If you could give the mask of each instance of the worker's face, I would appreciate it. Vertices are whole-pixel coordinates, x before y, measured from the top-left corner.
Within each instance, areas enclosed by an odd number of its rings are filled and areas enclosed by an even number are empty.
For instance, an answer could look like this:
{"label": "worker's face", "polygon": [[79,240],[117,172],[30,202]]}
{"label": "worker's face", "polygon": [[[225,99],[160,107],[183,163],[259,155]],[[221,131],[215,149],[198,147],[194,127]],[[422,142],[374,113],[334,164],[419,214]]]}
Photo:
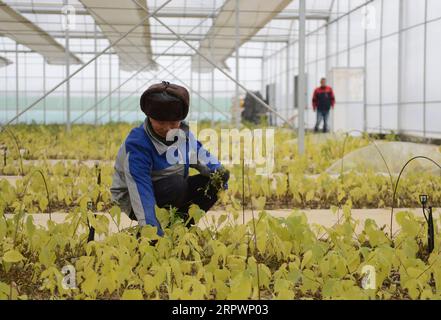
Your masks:
{"label": "worker's face", "polygon": [[173,129],[178,129],[180,126],[181,121],[160,121],[150,118],[150,120],[153,130],[160,136],[164,138],[166,138],[168,131],[172,130]]}
{"label": "worker's face", "polygon": [[325,87],[326,85],[326,79],[321,79],[320,83],[322,87]]}

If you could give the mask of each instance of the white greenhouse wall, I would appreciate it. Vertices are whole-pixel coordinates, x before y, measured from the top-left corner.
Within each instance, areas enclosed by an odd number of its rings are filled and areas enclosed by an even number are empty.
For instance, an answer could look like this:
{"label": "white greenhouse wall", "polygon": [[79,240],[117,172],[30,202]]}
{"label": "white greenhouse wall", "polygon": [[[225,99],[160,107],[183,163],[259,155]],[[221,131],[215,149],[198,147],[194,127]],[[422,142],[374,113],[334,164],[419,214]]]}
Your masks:
{"label": "white greenhouse wall", "polygon": [[[365,68],[365,98],[364,105],[366,117],[363,121],[363,125],[353,125],[358,129],[386,133],[391,131],[427,137],[441,137],[441,92],[439,88],[441,81],[441,45],[439,39],[441,28],[441,1],[431,0],[385,0],[363,1],[336,0],[332,8],[329,23],[307,20],[306,61],[308,107],[304,115],[307,128],[312,128],[315,122],[315,114],[311,109],[312,92],[319,83],[319,78],[328,76],[333,68]],[[297,72],[298,48],[295,40],[289,43],[290,61],[290,69],[286,68],[287,44],[276,53],[264,58],[264,84],[276,83],[276,108],[289,117],[296,113],[294,106],[294,92],[293,79]],[[342,107],[336,92],[337,108],[345,107],[347,113],[354,112],[360,113],[360,109],[347,104]],[[363,23],[366,10],[373,15],[367,25]],[[400,28],[400,2],[403,14]],[[293,30],[298,30],[298,23],[293,23]],[[290,82],[286,87],[285,78]]]}

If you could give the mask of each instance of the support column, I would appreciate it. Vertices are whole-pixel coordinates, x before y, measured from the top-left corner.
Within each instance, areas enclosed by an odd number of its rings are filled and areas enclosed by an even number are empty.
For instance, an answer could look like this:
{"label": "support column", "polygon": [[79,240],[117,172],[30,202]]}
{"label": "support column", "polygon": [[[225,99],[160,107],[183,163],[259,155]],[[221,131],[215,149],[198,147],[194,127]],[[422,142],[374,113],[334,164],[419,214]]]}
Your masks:
{"label": "support column", "polygon": [[325,76],[328,81],[329,81],[329,72],[330,66],[329,59],[330,51],[329,53],[330,47],[329,41],[330,37],[330,34],[329,21],[328,19],[326,23],[325,34],[326,39],[325,44]]}
{"label": "support column", "polygon": [[[97,58],[94,62],[94,106],[95,104],[94,113],[94,123],[96,127],[98,123],[98,109],[97,111],[98,105],[97,107],[98,99],[98,82],[97,84],[98,78],[98,60]],[[97,27],[95,23],[94,30],[94,54],[97,55],[98,48],[97,47]]]}
{"label": "support column", "polygon": [[404,8],[404,4],[403,0],[399,0],[399,20],[398,43],[398,86],[397,90],[398,95],[397,108],[397,134],[401,133],[402,129],[401,111],[402,99],[402,70],[403,60],[402,56],[403,52],[403,26]]}
{"label": "support column", "polygon": [[424,49],[423,74],[424,78],[423,79],[423,137],[426,137],[427,133],[427,114],[426,116],[427,109],[427,105],[426,101],[427,97],[427,92],[426,88],[427,84],[427,28],[428,6],[428,2],[429,1],[425,0],[425,10],[424,31]]}
{"label": "support column", "polygon": [[[265,94],[265,57],[263,56],[261,60],[261,93],[263,97]],[[264,52],[263,55],[265,54]]]}
{"label": "support column", "polygon": [[304,155],[304,137],[305,133],[304,126],[304,112],[306,99],[305,94],[305,36],[306,22],[305,18],[306,6],[306,0],[300,0],[299,5],[299,64],[298,68],[299,72],[299,100],[298,123],[298,151],[300,155]]}
{"label": "support column", "polygon": [[336,23],[336,66],[339,67],[340,67],[340,48],[339,44],[340,36],[340,19],[339,21],[340,15],[340,2],[341,1],[337,0],[337,5],[336,3],[337,9],[337,13],[336,15],[338,20]]}
{"label": "support column", "polygon": [[[193,96],[192,91],[193,93],[193,71],[191,65],[190,67],[190,89],[191,87],[190,96],[190,101],[192,102],[194,97]],[[193,108],[190,108],[189,120],[193,120],[193,111],[192,113]]]}
{"label": "support column", "polygon": [[[214,124],[214,108],[212,107],[215,105],[214,90],[214,82],[215,68],[213,68],[211,72],[211,102],[213,106],[211,107],[211,125],[213,128]],[[210,48],[211,56],[213,57],[212,53],[211,40],[210,42]]]}
{"label": "support column", "polygon": [[[9,102],[9,97],[8,82],[9,78],[8,80],[8,69],[6,65],[4,69],[3,69],[5,72],[5,109],[5,117],[3,122],[6,122],[9,117],[8,118],[9,105],[8,100]],[[7,54],[6,55],[7,57]]]}
{"label": "support column", "polygon": [[[65,17],[66,21],[65,40],[65,57],[66,69],[65,71],[67,80],[66,85],[66,128],[67,132],[71,132],[70,113],[70,77],[69,79],[70,74],[70,70],[69,39],[70,36],[69,31],[70,23],[69,18],[69,14],[68,10],[66,10]],[[68,5],[68,0],[63,0],[64,5]]]}
{"label": "support column", "polygon": [[368,53],[367,46],[367,29],[365,26],[364,35],[364,74],[363,95],[363,132],[367,132],[368,128],[367,113],[367,69],[368,71],[367,64],[367,51]]}
{"label": "support column", "polygon": [[[315,72],[316,76],[315,83],[318,83],[320,80],[324,75],[320,75],[318,74],[319,66],[318,68],[319,62],[319,36],[321,31],[315,31],[316,43],[315,45],[316,47],[315,54],[315,63],[314,61],[315,67]],[[310,109],[308,106],[310,102],[311,97],[307,95],[306,98],[306,104],[305,102],[306,108],[306,112],[305,110],[307,122],[309,122],[310,116]],[[330,128],[327,129],[334,132],[334,127]],[[317,22],[317,26],[319,25]],[[307,88],[306,91],[308,91]]]}
{"label": "support column", "polygon": [[[347,30],[347,67],[350,68],[351,66],[351,45],[351,16],[349,13],[348,17]],[[350,10],[350,6],[349,5],[348,10]]]}
{"label": "support column", "polygon": [[112,70],[112,55],[109,51],[109,100],[108,105],[109,111],[108,109],[109,115],[109,122],[108,120],[109,124],[112,120],[111,110],[112,106],[112,93],[111,95],[112,89],[112,83],[111,79],[112,75],[111,68]]}
{"label": "support column", "polygon": [[[237,82],[239,82],[239,53],[240,39],[239,16],[239,0],[236,0],[235,17],[235,38],[236,42],[235,47],[235,77]],[[240,107],[239,88],[238,83],[236,83],[235,88],[235,110],[233,110],[234,116],[233,118],[235,123],[234,123],[237,128],[239,128],[240,124]]]}
{"label": "support column", "polygon": [[381,7],[380,28],[380,39],[379,48],[380,46],[379,53],[380,53],[379,60],[379,70],[380,68],[379,77],[379,129],[380,135],[383,131],[383,117],[382,113],[383,103],[382,94],[383,90],[382,86],[383,86],[382,72],[383,68],[383,58],[382,54],[383,50],[383,37],[384,5],[384,0],[382,0],[381,3]]}
{"label": "support column", "polygon": [[[197,91],[200,96],[201,95],[201,71],[200,67],[201,59],[200,57],[198,60],[198,89]],[[201,104],[202,102],[200,97],[199,95],[198,99],[198,107],[197,118],[196,118],[199,123],[201,111]]]}
{"label": "support column", "polygon": [[[214,74],[215,70],[213,68],[211,78],[211,102],[214,106],[215,105],[215,101],[214,86]],[[212,106],[211,119],[211,124],[213,127],[214,123],[214,109]]]}
{"label": "support column", "polygon": [[[351,68],[351,49],[350,51],[351,45],[351,36],[350,38],[351,32],[351,16],[349,13],[348,17],[347,30],[347,68]],[[349,0],[348,3],[348,10],[350,10]],[[346,85],[348,88],[348,83],[346,80]],[[346,110],[348,110],[348,105],[346,105]],[[346,129],[350,129],[351,128],[347,128],[346,123],[345,125]],[[349,109],[351,105],[349,103]],[[346,89],[349,90],[349,88]]]}
{"label": "support column", "polygon": [[118,122],[121,122],[121,70],[118,64],[118,85],[120,88],[118,90]]}
{"label": "support column", "polygon": [[286,106],[285,116],[288,120],[289,116],[289,97],[290,77],[290,52],[290,45],[289,41],[287,41],[286,60],[286,79],[285,77],[286,93],[285,102]]}
{"label": "support column", "polygon": [[[214,115],[215,97],[215,92],[214,94],[215,88],[215,83],[214,85],[215,77],[215,68],[213,68],[211,72],[211,105],[212,103],[211,110],[211,126],[213,129],[214,123]],[[214,62],[212,43],[212,38],[210,38],[210,52],[211,58]],[[213,11],[215,11],[215,7],[213,7]]]}
{"label": "support column", "polygon": [[[19,113],[19,63],[18,58],[19,60],[18,53],[18,45],[16,42],[15,50],[16,48],[15,55],[15,60],[16,82],[16,115],[20,114]],[[17,124],[19,123],[19,119],[17,116],[16,123]]]}
{"label": "support column", "polygon": [[[45,95],[46,93],[46,61],[47,60],[43,59],[43,91]],[[46,124],[46,112],[47,106],[46,99],[44,99],[43,104],[43,122],[45,126]]]}
{"label": "support column", "polygon": [[[27,53],[23,53],[23,84],[22,97],[24,101],[25,106],[26,105],[28,100],[27,83],[27,62],[26,57],[27,59]],[[24,118],[24,122],[27,123],[28,123],[28,115],[30,114],[26,114],[26,115]]]}

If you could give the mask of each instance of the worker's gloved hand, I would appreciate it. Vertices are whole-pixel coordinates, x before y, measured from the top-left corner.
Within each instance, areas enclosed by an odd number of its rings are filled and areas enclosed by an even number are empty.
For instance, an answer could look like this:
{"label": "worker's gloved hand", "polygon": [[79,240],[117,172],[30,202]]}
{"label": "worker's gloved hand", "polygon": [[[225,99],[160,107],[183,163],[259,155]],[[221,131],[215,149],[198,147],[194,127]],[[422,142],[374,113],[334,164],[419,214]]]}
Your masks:
{"label": "worker's gloved hand", "polygon": [[228,181],[230,176],[230,172],[225,167],[221,166],[220,167],[210,174],[210,179],[213,186],[218,190],[222,189],[227,190],[228,188]]}

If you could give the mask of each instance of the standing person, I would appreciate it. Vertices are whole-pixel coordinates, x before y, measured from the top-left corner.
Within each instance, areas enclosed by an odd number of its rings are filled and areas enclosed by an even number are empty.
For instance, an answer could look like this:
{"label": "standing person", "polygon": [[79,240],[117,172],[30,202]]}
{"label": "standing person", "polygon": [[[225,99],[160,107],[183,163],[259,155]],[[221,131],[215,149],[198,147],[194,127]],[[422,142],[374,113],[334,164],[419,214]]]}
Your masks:
{"label": "standing person", "polygon": [[328,123],[329,112],[331,108],[334,108],[335,102],[335,98],[333,90],[331,87],[326,85],[326,78],[322,78],[320,81],[320,87],[316,88],[314,92],[312,101],[313,107],[314,112],[317,111],[316,125],[313,131],[318,132],[321,121],[323,120],[324,124],[323,125],[323,132],[328,132]]}
{"label": "standing person", "polygon": [[[222,189],[226,189],[229,173],[217,159],[209,153],[195,137],[184,120],[189,112],[189,94],[186,88],[167,82],[151,85],[140,97],[140,107],[146,116],[144,123],[132,130],[122,144],[116,157],[115,168],[111,189],[112,199],[132,220],[137,220],[140,226],[149,225],[156,227],[158,235],[163,236],[163,228],[160,224],[155,214],[155,205],[162,208],[177,208],[176,213],[185,221],[193,222],[188,213],[191,204],[196,204],[206,212],[217,202],[217,193]],[[195,168],[200,174],[189,176],[189,167]]]}

